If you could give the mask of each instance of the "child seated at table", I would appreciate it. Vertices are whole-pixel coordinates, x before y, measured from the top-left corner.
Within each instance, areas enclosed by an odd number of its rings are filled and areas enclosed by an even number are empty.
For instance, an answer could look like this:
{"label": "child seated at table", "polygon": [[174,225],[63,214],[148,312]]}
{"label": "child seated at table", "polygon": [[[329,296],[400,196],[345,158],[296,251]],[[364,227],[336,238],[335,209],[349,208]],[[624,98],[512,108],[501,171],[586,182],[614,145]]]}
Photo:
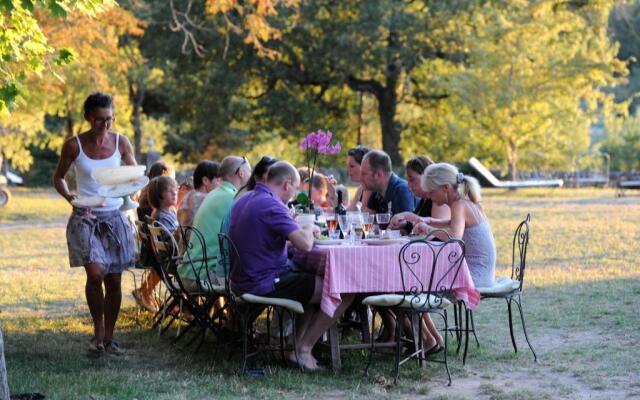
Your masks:
{"label": "child seated at table", "polygon": [[[150,216],[163,226],[168,231],[175,235],[179,226],[175,206],[177,202],[178,192],[178,184],[173,178],[166,176],[160,176],[151,180],[147,186],[149,192],[147,192],[149,201],[154,210]],[[147,274],[147,278],[142,283],[140,288],[133,290],[132,294],[138,304],[144,308],[151,312],[156,312],[158,308],[153,299],[152,294],[154,289],[161,280],[159,275],[152,270]]]}

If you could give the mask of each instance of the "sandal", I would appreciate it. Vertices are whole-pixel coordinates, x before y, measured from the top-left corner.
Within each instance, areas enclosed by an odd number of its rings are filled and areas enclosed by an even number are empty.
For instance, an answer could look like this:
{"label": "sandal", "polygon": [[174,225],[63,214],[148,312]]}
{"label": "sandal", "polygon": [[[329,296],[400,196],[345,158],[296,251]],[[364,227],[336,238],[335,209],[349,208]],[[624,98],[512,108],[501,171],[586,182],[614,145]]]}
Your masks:
{"label": "sandal", "polygon": [[114,355],[120,356],[125,354],[124,350],[120,349],[116,341],[112,340],[108,342],[107,343],[104,348],[107,353]]}
{"label": "sandal", "polygon": [[444,347],[437,343],[433,346],[433,347],[425,351],[425,357],[428,356],[436,354],[444,350]]}
{"label": "sandal", "polygon": [[91,353],[97,354],[101,354],[105,351],[105,347],[103,343],[103,339],[104,338],[95,336],[90,339],[88,350]]}

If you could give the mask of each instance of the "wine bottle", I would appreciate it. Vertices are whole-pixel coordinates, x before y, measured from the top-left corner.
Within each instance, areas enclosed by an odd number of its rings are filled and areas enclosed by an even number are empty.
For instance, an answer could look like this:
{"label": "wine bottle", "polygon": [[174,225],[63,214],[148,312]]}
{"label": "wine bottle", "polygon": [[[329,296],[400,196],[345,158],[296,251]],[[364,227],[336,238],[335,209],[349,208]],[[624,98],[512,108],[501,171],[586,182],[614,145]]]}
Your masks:
{"label": "wine bottle", "polygon": [[[342,193],[341,191],[337,191],[337,204],[334,210],[336,219],[338,219],[340,215],[346,215],[347,213],[346,207],[342,204]],[[340,231],[339,238],[344,240],[344,236],[341,229]]]}

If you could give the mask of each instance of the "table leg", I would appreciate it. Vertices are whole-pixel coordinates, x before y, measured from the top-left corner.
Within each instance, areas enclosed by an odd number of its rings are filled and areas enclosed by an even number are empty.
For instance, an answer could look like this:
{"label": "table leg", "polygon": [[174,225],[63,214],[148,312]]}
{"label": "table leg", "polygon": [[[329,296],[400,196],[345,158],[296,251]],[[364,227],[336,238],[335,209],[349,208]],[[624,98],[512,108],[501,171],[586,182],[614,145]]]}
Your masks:
{"label": "table leg", "polygon": [[329,338],[331,357],[331,361],[332,369],[337,372],[341,370],[340,346],[339,345],[339,334],[338,329],[337,324],[333,324],[329,330]]}

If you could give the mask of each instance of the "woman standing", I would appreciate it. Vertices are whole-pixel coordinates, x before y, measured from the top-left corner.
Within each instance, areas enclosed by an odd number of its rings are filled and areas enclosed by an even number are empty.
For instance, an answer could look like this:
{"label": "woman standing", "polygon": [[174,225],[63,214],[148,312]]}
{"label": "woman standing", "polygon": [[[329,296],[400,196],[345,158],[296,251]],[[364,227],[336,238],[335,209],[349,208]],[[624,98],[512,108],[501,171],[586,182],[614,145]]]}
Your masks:
{"label": "woman standing", "polygon": [[494,238],[487,218],[484,212],[481,202],[480,187],[476,179],[459,172],[457,168],[452,165],[444,163],[439,163],[428,166],[422,177],[422,187],[436,205],[448,205],[451,210],[451,219],[440,219],[428,217],[414,226],[414,232],[421,234],[430,232],[435,229],[446,229],[450,236],[463,239],[466,246],[466,252],[465,257],[473,280],[476,287],[488,287],[493,285],[495,278],[496,248]]}
{"label": "woman standing", "polygon": [[[118,210],[122,202],[122,198],[107,198],[104,206],[92,209],[93,218],[88,218],[83,209],[74,207],[67,226],[67,240],[71,267],[83,266],[87,277],[85,291],[87,301],[94,325],[94,336],[90,341],[89,350],[96,352],[106,351],[118,355],[124,353],[113,338],[114,330],[121,304],[121,274],[124,269],[134,266],[134,245],[133,232],[123,212]],[[113,100],[111,96],[101,93],[94,93],[87,98],[84,104],[84,116],[91,126],[89,130],[69,139],[64,143],[53,181],[55,189],[70,203],[76,197],[70,193],[64,177],[71,166],[75,167],[78,195],[82,197],[98,195],[99,184],[90,176],[97,167],[116,167],[122,164],[135,165],[132,147],[127,138],[110,129],[115,118]]]}

